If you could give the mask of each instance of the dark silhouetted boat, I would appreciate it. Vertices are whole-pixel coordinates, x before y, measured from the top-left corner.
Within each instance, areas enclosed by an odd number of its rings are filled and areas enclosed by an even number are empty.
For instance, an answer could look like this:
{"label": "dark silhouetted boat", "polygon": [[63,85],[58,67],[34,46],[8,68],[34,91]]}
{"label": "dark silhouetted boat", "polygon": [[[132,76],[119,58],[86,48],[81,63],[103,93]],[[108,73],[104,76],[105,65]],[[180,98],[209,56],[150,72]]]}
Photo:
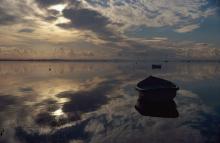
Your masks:
{"label": "dark silhouetted boat", "polygon": [[152,67],[152,69],[161,69],[162,67],[162,65],[157,65],[153,64]]}
{"label": "dark silhouetted boat", "polygon": [[179,114],[176,108],[176,103],[172,100],[165,102],[150,102],[142,100],[139,98],[136,105],[135,104],[135,108],[141,115],[146,116],[156,117],[171,118],[176,118],[180,115]]}
{"label": "dark silhouetted boat", "polygon": [[179,88],[174,83],[170,82],[170,81],[155,77],[151,76],[150,76],[142,81],[141,81],[137,84],[136,89],[139,93],[139,95],[141,98],[146,99],[149,101],[162,101],[173,100],[173,99],[176,95],[176,93]]}
{"label": "dark silhouetted boat", "polygon": [[158,117],[171,118],[175,118],[179,116],[179,114],[176,108],[176,105],[173,99],[176,95],[176,93],[179,88],[173,83],[167,80],[151,76],[150,76],[142,81],[141,81],[137,84],[136,89],[139,93],[139,97],[135,106],[135,109],[142,115],[147,116]]}

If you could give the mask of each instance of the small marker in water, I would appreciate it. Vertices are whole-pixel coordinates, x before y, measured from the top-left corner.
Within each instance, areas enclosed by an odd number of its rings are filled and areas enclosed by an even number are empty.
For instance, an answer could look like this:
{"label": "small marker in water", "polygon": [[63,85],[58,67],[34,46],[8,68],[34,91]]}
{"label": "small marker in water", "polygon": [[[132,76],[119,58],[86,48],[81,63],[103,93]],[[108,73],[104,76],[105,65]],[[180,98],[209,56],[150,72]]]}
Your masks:
{"label": "small marker in water", "polygon": [[4,132],[4,131],[3,127],[1,130],[0,128],[0,136],[3,136]]}

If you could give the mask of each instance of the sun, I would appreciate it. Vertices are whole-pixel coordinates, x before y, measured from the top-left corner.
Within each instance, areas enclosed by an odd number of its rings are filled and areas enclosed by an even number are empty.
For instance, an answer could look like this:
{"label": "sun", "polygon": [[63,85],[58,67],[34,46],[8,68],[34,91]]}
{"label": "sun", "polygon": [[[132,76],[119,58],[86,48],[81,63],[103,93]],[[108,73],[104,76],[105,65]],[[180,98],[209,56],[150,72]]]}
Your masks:
{"label": "sun", "polygon": [[56,5],[51,6],[47,9],[51,9],[59,11],[60,13],[65,9],[66,5],[67,4],[58,4]]}

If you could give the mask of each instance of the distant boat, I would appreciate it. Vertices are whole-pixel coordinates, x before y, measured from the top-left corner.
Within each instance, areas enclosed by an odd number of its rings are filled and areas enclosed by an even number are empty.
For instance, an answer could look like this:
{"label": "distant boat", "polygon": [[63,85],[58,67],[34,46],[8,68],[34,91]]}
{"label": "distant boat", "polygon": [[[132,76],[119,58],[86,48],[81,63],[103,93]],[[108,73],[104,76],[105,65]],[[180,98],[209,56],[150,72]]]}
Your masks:
{"label": "distant boat", "polygon": [[161,69],[162,67],[162,65],[157,65],[153,64],[152,67],[152,69]]}
{"label": "distant boat", "polygon": [[187,60],[187,63],[190,63],[191,61],[192,60]]}
{"label": "distant boat", "polygon": [[179,87],[174,84],[175,83],[170,82],[170,81],[155,77],[151,76],[149,76],[149,77],[141,81],[137,84],[136,89],[139,93],[139,98],[141,98],[141,100],[154,101],[166,101],[173,100],[173,99],[176,95],[177,90],[179,90]]}

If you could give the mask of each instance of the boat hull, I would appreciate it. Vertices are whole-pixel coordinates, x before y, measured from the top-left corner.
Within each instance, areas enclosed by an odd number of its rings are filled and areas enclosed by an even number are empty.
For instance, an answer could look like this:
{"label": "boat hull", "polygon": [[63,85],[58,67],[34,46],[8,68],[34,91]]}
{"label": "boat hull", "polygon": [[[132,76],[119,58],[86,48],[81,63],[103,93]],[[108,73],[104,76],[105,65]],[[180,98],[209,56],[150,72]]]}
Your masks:
{"label": "boat hull", "polygon": [[137,103],[135,106],[136,110],[142,115],[146,116],[161,117],[174,118],[179,116],[178,112],[176,108],[176,105],[173,99],[176,97],[177,91],[179,88],[173,83],[169,81],[155,77],[151,76],[137,84],[136,89],[139,93],[139,97],[138,98]]}
{"label": "boat hull", "polygon": [[173,100],[176,96],[176,95],[178,88],[162,88],[160,89],[154,89],[139,91],[139,96],[140,100],[149,101],[166,101]]}

